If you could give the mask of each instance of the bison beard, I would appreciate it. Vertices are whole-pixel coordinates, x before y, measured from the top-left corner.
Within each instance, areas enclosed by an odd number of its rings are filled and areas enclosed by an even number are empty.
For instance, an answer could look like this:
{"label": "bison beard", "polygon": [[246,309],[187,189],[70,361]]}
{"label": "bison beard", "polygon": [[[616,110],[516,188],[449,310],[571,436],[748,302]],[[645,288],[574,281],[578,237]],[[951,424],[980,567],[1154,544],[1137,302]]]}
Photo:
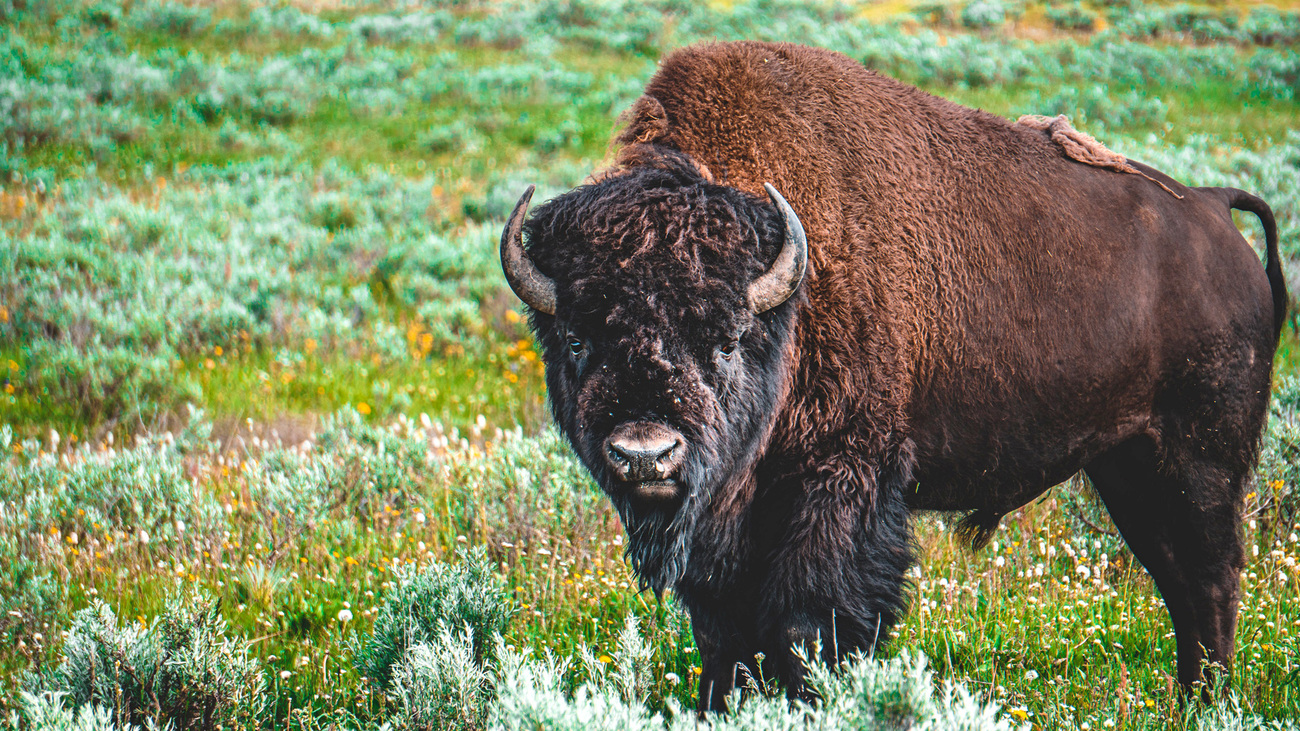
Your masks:
{"label": "bison beard", "polygon": [[[704,490],[691,489],[679,506],[668,507],[639,504],[626,495],[613,496],[612,501],[628,534],[627,556],[631,563],[642,589],[652,589],[657,595],[676,585],[683,575],[691,557],[692,538],[705,505]],[[683,482],[690,484],[704,484],[703,470],[696,468],[683,477]]]}
{"label": "bison beard", "polygon": [[[1085,139],[1062,123],[1019,125],[924,94],[823,49],[747,42],[686,48],[669,56],[627,115],[613,166],[526,216],[531,189],[520,201],[502,237],[502,264],[511,287],[532,309],[530,323],[541,345],[553,415],[584,464],[615,505],[629,534],[628,555],[645,589],[673,589],[689,610],[701,656],[700,709],[718,709],[743,675],[777,677],[801,695],[804,669],[790,648],[821,643],[825,660],[874,648],[903,609],[904,574],[913,560],[909,516],[914,509],[962,512],[964,534],[978,546],[1005,516],[1081,470],[1089,476],[1129,547],[1154,577],[1178,635],[1178,679],[1185,689],[1202,680],[1202,661],[1231,668],[1242,548],[1238,531],[1242,498],[1253,469],[1270,390],[1271,365],[1287,303],[1273,215],[1264,201],[1234,189],[1192,188],[1094,145],[1104,167],[1070,158],[1058,141]],[[1233,208],[1256,213],[1265,228],[1264,267],[1232,223]]]}

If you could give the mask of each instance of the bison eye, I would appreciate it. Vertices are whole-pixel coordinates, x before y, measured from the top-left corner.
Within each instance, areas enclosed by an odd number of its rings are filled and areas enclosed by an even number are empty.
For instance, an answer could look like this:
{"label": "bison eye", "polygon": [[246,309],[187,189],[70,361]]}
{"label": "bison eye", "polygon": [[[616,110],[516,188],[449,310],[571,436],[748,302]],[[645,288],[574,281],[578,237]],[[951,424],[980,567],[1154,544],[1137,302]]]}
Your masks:
{"label": "bison eye", "polygon": [[568,338],[568,346],[571,353],[574,357],[579,357],[585,352],[586,348],[585,344],[581,340],[574,336],[570,335]]}
{"label": "bison eye", "polygon": [[733,341],[724,345],[719,348],[719,353],[724,359],[729,360],[732,358],[738,346],[738,341]]}

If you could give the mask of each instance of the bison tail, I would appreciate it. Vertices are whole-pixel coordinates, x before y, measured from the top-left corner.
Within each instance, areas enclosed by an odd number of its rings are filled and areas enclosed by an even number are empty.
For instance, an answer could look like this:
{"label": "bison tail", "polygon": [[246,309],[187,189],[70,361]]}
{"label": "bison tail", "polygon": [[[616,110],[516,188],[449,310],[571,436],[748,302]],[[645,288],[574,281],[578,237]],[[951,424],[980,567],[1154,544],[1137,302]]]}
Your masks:
{"label": "bison tail", "polygon": [[1274,314],[1275,336],[1279,336],[1287,315],[1288,296],[1286,281],[1282,270],[1278,247],[1278,235],[1276,222],[1272,210],[1264,200],[1247,192],[1233,188],[1207,189],[1218,192],[1230,208],[1251,213],[1257,216],[1263,225],[1266,243],[1266,254],[1265,271],[1271,285]]}

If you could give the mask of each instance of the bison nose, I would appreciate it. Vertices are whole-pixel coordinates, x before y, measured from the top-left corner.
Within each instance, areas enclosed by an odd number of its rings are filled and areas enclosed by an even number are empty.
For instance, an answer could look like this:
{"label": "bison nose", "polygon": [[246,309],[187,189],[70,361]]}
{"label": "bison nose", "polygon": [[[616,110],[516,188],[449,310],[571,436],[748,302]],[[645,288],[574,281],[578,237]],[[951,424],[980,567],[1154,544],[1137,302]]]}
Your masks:
{"label": "bison nose", "polygon": [[606,457],[616,476],[623,481],[638,482],[670,479],[682,461],[684,441],[679,433],[665,426],[649,423],[623,424],[615,430],[606,443]]}

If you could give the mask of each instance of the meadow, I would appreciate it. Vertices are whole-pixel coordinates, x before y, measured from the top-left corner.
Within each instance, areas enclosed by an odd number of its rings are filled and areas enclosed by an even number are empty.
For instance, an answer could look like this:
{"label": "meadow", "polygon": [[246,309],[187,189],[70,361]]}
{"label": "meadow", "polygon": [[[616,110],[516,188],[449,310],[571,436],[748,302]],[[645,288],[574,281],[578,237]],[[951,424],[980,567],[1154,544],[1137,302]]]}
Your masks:
{"label": "meadow", "polygon": [[[1300,266],[1300,4],[1092,2],[888,2],[869,4],[575,0],[516,2],[64,0],[0,0],[0,566],[0,725],[18,729],[695,729],[693,677],[700,669],[687,618],[668,597],[640,591],[626,564],[619,520],[548,422],[539,357],[495,254],[503,218],[525,184],[538,184],[537,202],[577,184],[604,159],[616,121],[669,50],[700,40],[754,38],[827,46],[931,92],[1006,116],[1063,113],[1110,147],[1192,184],[1241,186],[1273,205],[1294,292]],[[1173,683],[1173,632],[1158,594],[1080,478],[1008,517],[989,548],[974,554],[952,540],[948,515],[919,516],[911,610],[878,657],[857,659],[838,673],[813,665],[820,706],[793,706],[764,686],[718,728],[1292,729],[1300,712],[1300,376],[1293,322],[1279,354],[1274,404],[1243,529],[1248,551],[1235,673],[1219,706],[1180,702]],[[1247,238],[1263,241],[1254,217],[1241,217]]]}

